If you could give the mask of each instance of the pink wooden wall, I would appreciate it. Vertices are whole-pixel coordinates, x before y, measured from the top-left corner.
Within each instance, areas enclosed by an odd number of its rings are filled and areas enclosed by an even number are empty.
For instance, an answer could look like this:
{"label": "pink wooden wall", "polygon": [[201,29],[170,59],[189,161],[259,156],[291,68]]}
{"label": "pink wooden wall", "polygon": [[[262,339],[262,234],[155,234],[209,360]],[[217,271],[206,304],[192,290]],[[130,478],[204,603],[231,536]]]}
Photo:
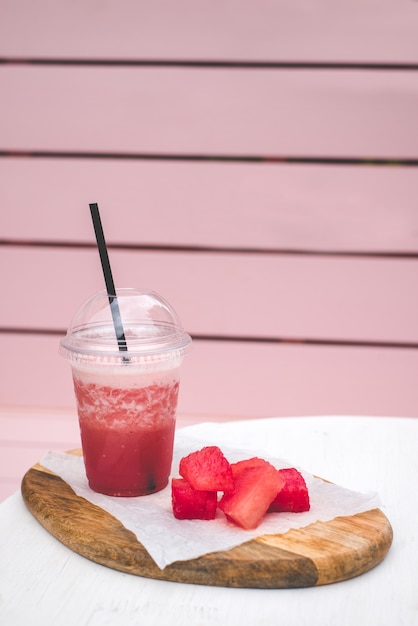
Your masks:
{"label": "pink wooden wall", "polygon": [[[418,3],[412,2],[361,0],[335,4],[322,0],[249,1],[214,3],[118,0],[77,3],[66,0],[0,2],[0,275],[3,290],[0,311],[0,403],[1,411],[0,456],[9,470],[0,472],[0,483],[14,480],[20,470],[15,461],[25,448],[35,456],[47,446],[77,444],[73,395],[68,367],[57,354],[58,342],[78,304],[104,285],[88,209],[89,201],[99,203],[117,285],[155,288],[173,304],[194,339],[194,350],[185,362],[179,410],[184,419],[319,414],[418,415]],[[70,411],[55,424],[51,416],[56,408]]]}

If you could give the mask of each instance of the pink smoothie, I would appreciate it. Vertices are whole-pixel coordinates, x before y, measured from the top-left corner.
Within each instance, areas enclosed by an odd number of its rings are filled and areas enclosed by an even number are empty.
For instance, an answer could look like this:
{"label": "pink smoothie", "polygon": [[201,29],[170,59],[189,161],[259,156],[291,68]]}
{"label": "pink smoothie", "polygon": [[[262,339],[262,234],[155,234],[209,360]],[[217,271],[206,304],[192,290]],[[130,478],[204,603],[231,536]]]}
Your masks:
{"label": "pink smoothie", "polygon": [[163,489],[167,484],[171,468],[177,403],[179,384],[175,378],[141,386],[126,387],[100,384],[88,379],[84,380],[74,372],[73,378],[77,402],[84,459],[89,485],[95,491],[109,495],[120,496],[134,496],[145,495]]}

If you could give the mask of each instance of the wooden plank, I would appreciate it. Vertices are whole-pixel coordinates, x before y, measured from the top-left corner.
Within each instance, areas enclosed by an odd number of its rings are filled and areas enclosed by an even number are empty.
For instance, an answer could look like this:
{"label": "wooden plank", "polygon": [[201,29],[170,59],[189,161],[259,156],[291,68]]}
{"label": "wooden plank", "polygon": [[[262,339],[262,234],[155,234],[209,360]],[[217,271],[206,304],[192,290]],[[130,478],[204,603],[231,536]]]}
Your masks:
{"label": "wooden plank", "polygon": [[346,580],[369,571],[384,559],[392,543],[393,533],[389,520],[377,509],[349,517],[337,518],[328,522],[317,522],[301,529],[294,529],[283,535],[274,535],[253,539],[227,551],[218,551],[192,560],[178,561],[160,569],[132,532],[127,530],[115,517],[75,494],[69,485],[56,475],[37,465],[25,474],[22,485],[22,494],[26,504],[37,520],[54,536],[74,551],[102,565],[127,573],[163,580],[228,587],[269,588],[289,588],[315,586]]}
{"label": "wooden plank", "polygon": [[213,70],[207,73],[197,69],[63,68],[7,66],[0,68],[1,89],[3,94],[0,131],[3,149],[147,153],[231,155],[290,156],[417,158],[418,84],[412,72],[380,73],[290,71],[286,72]]}
{"label": "wooden plank", "polygon": [[[29,467],[33,464],[49,450],[64,450],[74,449],[73,445],[65,447],[61,447],[54,442],[47,442],[42,443],[33,443],[27,442],[25,446],[21,441],[14,446],[1,442],[0,447],[0,451],[2,460],[1,465],[1,480],[5,483],[13,483],[14,490],[17,490],[25,473]],[[80,446],[80,441],[77,445]]]}
{"label": "wooden plank", "polygon": [[[301,257],[291,255],[199,254],[113,250],[111,256],[115,284],[122,287],[130,286],[152,289],[166,298],[177,311],[187,332],[196,335],[251,336],[260,338],[329,339],[374,341],[417,342],[418,301],[416,297],[417,260]],[[79,250],[5,247],[0,249],[4,298],[0,310],[0,327],[65,330],[76,311],[86,299],[105,287],[97,249]]]}
{"label": "wooden plank", "polygon": [[[60,411],[46,406],[40,407],[9,406],[1,405],[0,410],[0,501],[15,491],[20,488],[21,481],[28,467],[32,466],[47,450],[61,450],[65,451],[80,447],[80,439],[77,416],[75,408]],[[22,400],[22,383],[20,388]]]}
{"label": "wooden plank", "polygon": [[188,245],[354,251],[417,252],[418,213],[415,200],[418,196],[418,176],[414,168],[317,167],[270,164],[257,165],[209,163],[130,162],[90,160],[0,159],[0,206],[0,232],[3,239],[95,242],[87,202],[98,200],[109,243]]}
{"label": "wooden plank", "polygon": [[[412,350],[352,348],[294,345],[274,345],[194,341],[193,352],[184,360],[179,400],[179,415],[199,415],[202,421],[208,416],[247,418],[265,416],[338,415],[417,416],[418,390],[416,383],[416,372],[418,368],[418,351]],[[76,408],[69,367],[58,354],[58,338],[48,336],[0,335],[2,358],[0,365],[1,380],[0,403],[24,407],[54,407]]]}
{"label": "wooden plank", "polygon": [[256,3],[246,0],[224,2],[216,5],[197,3],[190,0],[180,0],[173,5],[169,0],[155,0],[151,4],[132,0],[111,0],[104,4],[98,0],[93,0],[86,4],[75,4],[69,0],[37,0],[36,5],[29,0],[20,0],[4,7],[0,28],[1,54],[15,56],[117,58],[219,59],[298,60],[384,61],[417,62],[418,56],[416,33],[418,25],[418,16],[413,2],[399,2],[388,0],[377,5],[373,0],[361,0],[335,6],[323,0],[297,1],[283,0],[279,3],[261,0]]}
{"label": "wooden plank", "polygon": [[[0,406],[0,423],[2,435],[1,445],[10,448],[21,446],[22,448],[33,447],[45,449],[45,446],[52,446],[65,450],[80,447],[80,437],[75,407],[66,411],[61,409],[60,411],[53,407],[44,407],[40,409],[36,407],[21,407],[9,406]],[[10,462],[6,466],[11,467]]]}

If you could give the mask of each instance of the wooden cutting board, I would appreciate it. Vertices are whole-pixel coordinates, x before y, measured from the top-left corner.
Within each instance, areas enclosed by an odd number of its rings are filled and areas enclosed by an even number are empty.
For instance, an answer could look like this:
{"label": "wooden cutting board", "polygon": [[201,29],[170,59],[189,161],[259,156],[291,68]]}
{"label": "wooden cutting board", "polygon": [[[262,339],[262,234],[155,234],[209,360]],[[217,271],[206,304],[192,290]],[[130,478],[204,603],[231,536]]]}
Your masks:
{"label": "wooden cutting board", "polygon": [[99,564],[127,573],[161,580],[229,587],[264,588],[291,588],[321,585],[342,581],[367,572],[383,560],[391,545],[393,535],[391,526],[385,515],[378,509],[348,517],[341,517],[328,522],[317,522],[309,526],[280,535],[265,535],[227,551],[211,553],[196,559],[172,563],[161,571],[133,533],[125,528],[118,520],[100,508],[75,494],[71,487],[59,477],[37,464],[27,472],[22,481],[22,496],[28,508],[38,521],[54,536],[73,551]]}

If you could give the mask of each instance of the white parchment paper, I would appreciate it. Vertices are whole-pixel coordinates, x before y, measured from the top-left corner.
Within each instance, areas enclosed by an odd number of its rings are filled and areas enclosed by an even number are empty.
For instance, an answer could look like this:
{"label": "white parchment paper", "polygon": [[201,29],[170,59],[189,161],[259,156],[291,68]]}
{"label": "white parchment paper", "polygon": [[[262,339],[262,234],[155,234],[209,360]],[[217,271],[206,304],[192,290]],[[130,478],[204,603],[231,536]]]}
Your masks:
{"label": "white parchment paper", "polygon": [[[215,520],[178,520],[174,518],[171,506],[171,486],[155,494],[131,498],[111,497],[96,493],[89,488],[87,481],[82,457],[60,452],[49,452],[40,460],[40,464],[57,474],[71,486],[77,495],[100,507],[115,517],[128,529],[132,531],[161,569],[175,561],[196,558],[210,552],[229,549],[251,539],[264,534],[280,534],[292,529],[303,527],[320,520],[328,521],[340,516],[347,516],[380,507],[381,503],[377,493],[360,493],[323,481],[306,472],[295,463],[265,455],[262,450],[257,450],[257,455],[268,460],[276,467],[297,467],[304,477],[309,491],[311,507],[310,511],[301,513],[269,513],[255,530],[244,530],[227,521],[220,510]],[[176,435],[172,476],[179,476],[178,468],[181,457],[212,443],[205,443],[200,439],[179,430]],[[230,448],[219,441],[218,445],[230,462],[255,456],[254,451]]]}

